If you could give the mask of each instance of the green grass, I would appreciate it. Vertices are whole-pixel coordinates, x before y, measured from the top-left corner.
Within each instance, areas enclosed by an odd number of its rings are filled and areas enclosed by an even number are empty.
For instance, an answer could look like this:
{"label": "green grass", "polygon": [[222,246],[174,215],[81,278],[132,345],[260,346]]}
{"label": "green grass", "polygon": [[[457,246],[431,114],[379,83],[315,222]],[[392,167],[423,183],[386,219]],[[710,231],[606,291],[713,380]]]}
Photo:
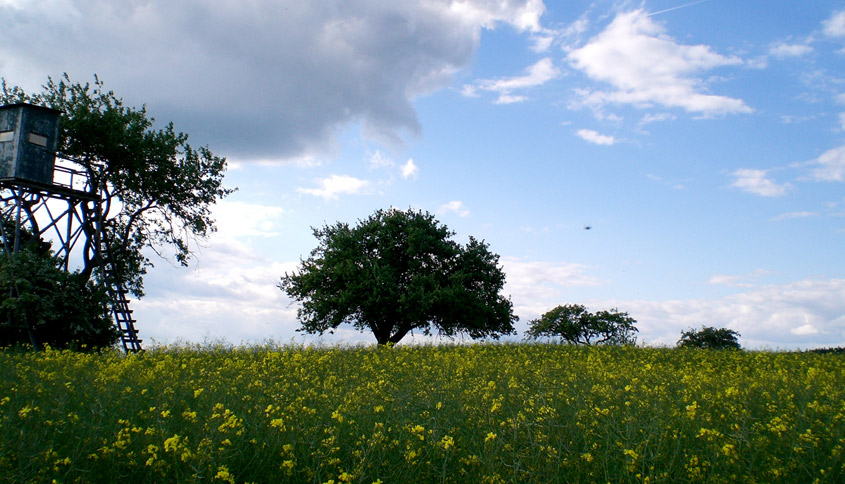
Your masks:
{"label": "green grass", "polygon": [[540,344],[477,345],[463,346],[312,348],[301,347],[217,348],[166,348],[135,355],[0,351],[0,482],[379,482],[761,482],[845,482],[845,358],[837,354],[697,351],[632,348],[587,348]]}

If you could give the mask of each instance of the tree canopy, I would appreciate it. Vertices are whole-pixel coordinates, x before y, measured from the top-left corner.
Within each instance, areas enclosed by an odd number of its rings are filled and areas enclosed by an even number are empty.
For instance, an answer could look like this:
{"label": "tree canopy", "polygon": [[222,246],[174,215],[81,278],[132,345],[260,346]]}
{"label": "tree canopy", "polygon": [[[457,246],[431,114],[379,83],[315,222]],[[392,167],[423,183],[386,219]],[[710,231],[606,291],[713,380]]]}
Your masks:
{"label": "tree canopy", "polygon": [[[137,296],[143,295],[143,275],[151,262],[141,252],[147,246],[162,255],[171,250],[177,263],[186,265],[192,254],[192,241],[206,236],[215,229],[210,210],[213,204],[234,191],[222,185],[226,164],[225,158],[216,156],[206,147],[194,148],[188,142],[188,135],[175,131],[172,122],[158,129],[143,105],[140,109],[127,106],[95,76],[94,84],[72,83],[66,74],[57,82],[49,78],[41,93],[29,94],[19,87],[9,87],[3,79],[0,104],[29,103],[49,107],[63,112],[60,125],[58,157],[73,162],[86,172],[89,182],[86,190],[100,200],[93,208],[102,225],[98,229],[108,243],[122,281]],[[89,238],[80,275],[89,279],[99,264],[97,248]]]}
{"label": "tree canopy", "polygon": [[738,341],[739,333],[733,330],[726,328],[715,328],[711,326],[703,326],[699,329],[691,328],[689,330],[681,332],[681,337],[677,343],[678,347],[713,349],[741,349],[741,345]]}
{"label": "tree canopy", "polygon": [[595,313],[589,312],[583,305],[573,304],[567,304],[548,311],[539,318],[529,322],[529,328],[525,335],[530,339],[538,339],[542,337],[559,338],[563,341],[570,344],[595,345],[614,345],[633,344],[637,341],[634,333],[639,331],[635,326],[636,321],[625,312],[619,312],[615,309],[599,311]]}
{"label": "tree canopy", "polygon": [[513,314],[511,300],[499,294],[505,284],[505,275],[498,263],[499,256],[489,251],[489,245],[470,236],[466,246],[451,240],[455,234],[428,213],[391,209],[378,211],[355,226],[340,222],[312,230],[319,244],[294,272],[283,276],[278,287],[301,304],[298,314],[302,331],[314,334],[329,333],[345,322],[362,331],[371,330],[379,344],[397,343],[410,332],[418,330],[427,335],[434,329],[444,336],[468,335],[473,338],[493,337],[514,332],[513,323],[519,319]]}

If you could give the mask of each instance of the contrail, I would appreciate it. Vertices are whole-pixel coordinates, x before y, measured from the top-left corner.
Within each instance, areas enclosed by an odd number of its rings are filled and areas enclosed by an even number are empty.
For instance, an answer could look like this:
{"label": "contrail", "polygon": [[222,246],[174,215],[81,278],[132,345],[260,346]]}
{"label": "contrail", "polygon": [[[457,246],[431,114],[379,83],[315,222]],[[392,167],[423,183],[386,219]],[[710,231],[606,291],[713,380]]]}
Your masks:
{"label": "contrail", "polygon": [[648,16],[652,16],[672,11],[692,6],[708,1],[710,0],[699,0],[697,1],[678,6],[662,10],[657,12],[649,13]]}

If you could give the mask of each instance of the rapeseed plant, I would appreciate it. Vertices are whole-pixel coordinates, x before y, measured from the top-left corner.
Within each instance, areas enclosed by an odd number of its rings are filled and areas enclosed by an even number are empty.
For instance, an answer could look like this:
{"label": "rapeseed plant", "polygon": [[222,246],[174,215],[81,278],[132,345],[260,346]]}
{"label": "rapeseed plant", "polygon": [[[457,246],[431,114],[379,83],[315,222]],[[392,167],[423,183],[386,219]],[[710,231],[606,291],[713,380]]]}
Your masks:
{"label": "rapeseed plant", "polygon": [[115,353],[83,354],[50,350],[38,353],[0,352],[0,481],[13,482],[381,482],[739,482],[844,482],[845,470],[845,362],[840,355],[696,351],[632,348],[591,348],[537,344],[480,344],[467,346],[372,347],[173,347],[132,355]]}

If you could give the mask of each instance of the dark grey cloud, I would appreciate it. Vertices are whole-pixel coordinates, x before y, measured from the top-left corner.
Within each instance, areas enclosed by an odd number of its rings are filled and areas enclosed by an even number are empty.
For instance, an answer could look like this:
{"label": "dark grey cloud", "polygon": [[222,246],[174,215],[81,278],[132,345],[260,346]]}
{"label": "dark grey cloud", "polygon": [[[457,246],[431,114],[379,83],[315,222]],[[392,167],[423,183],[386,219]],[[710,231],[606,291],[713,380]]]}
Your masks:
{"label": "dark grey cloud", "polygon": [[195,141],[210,144],[215,151],[245,159],[278,159],[300,157],[329,150],[336,132],[351,122],[360,122],[368,136],[395,141],[421,130],[412,102],[416,96],[448,85],[454,73],[468,64],[479,42],[481,29],[505,22],[520,30],[536,30],[544,4],[535,0],[487,1],[433,1],[325,0],[321,2],[197,0],[11,0],[0,5],[0,74],[9,82],[36,89],[48,77],[68,72],[74,81],[90,80],[94,72],[130,104],[146,103],[154,117],[177,122],[177,128],[189,132]]}

